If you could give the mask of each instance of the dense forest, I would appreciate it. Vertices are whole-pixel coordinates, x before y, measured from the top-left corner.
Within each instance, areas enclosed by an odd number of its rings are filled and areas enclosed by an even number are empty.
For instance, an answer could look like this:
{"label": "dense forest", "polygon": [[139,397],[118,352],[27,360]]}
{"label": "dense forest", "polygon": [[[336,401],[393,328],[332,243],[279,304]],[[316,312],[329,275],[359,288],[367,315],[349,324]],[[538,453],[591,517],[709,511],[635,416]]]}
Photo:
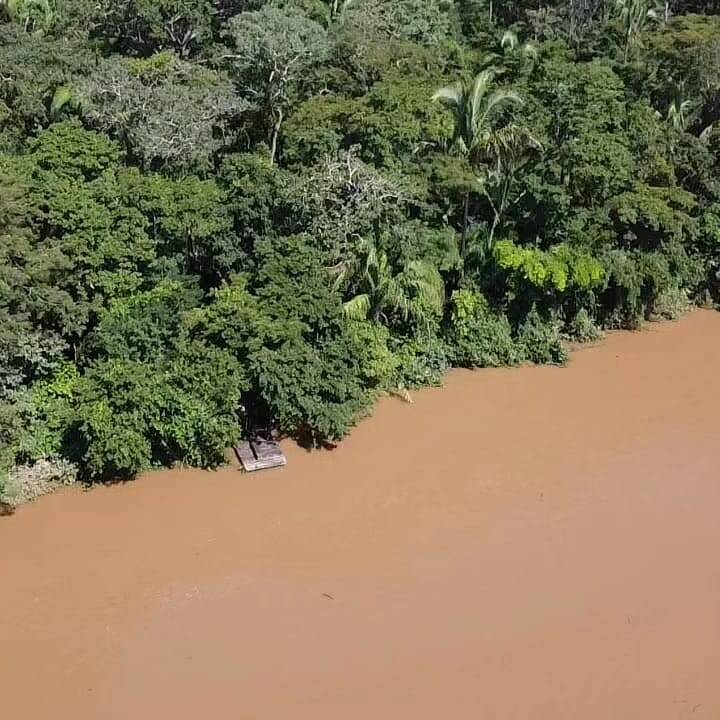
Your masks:
{"label": "dense forest", "polygon": [[717,302],[720,292],[720,14],[720,2],[623,0],[3,0],[0,11],[0,502],[18,504],[63,483],[131,477],[155,465],[219,465],[226,449],[257,423],[315,445],[337,441],[370,409],[378,396],[440,383],[448,368],[565,362],[567,342],[593,340],[605,328],[636,328],[649,318],[676,317],[692,304]]}

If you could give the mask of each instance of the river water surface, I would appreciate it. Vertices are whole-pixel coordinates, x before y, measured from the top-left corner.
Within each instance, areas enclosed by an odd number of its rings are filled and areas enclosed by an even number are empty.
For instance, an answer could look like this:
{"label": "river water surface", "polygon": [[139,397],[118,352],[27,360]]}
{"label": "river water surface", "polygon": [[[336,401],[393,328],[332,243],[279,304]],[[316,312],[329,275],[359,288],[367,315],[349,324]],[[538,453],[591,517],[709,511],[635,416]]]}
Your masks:
{"label": "river water surface", "polygon": [[699,310],[677,323],[651,325],[643,333],[619,333],[574,354],[568,366],[451,373],[445,388],[416,393],[413,405],[389,398],[335,451],[308,453],[288,443],[289,467],[248,476],[231,467],[214,473],[186,470],[155,473],[127,485],[59,492],[0,520],[0,716],[9,720],[356,720],[660,720],[720,718],[720,313]]}

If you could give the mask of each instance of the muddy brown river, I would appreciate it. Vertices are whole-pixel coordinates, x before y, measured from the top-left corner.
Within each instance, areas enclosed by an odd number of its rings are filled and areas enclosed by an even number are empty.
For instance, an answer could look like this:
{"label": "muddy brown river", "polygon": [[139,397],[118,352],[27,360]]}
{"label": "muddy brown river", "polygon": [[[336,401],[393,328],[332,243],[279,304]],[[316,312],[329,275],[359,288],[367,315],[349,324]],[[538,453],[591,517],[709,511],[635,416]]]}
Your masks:
{"label": "muddy brown river", "polygon": [[643,333],[615,333],[596,346],[578,350],[566,369],[547,367],[451,373],[445,388],[416,393],[413,405],[389,398],[337,450],[308,453],[288,443],[288,468],[245,476],[232,467],[216,472],[181,470],[155,473],[123,486],[59,492],[0,520],[0,716],[9,720],[369,720],[633,720],[720,719],[720,313],[699,310],[677,323],[652,324]]}

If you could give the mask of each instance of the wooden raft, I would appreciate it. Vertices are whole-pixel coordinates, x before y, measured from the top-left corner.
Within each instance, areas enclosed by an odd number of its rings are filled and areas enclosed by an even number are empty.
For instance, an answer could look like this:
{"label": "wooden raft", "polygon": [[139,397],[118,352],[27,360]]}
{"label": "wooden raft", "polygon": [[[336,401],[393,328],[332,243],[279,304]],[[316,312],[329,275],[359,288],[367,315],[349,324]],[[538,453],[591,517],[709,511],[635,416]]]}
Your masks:
{"label": "wooden raft", "polygon": [[283,466],[288,463],[278,443],[270,440],[254,440],[242,442],[234,448],[235,452],[245,471],[249,472],[259,470]]}

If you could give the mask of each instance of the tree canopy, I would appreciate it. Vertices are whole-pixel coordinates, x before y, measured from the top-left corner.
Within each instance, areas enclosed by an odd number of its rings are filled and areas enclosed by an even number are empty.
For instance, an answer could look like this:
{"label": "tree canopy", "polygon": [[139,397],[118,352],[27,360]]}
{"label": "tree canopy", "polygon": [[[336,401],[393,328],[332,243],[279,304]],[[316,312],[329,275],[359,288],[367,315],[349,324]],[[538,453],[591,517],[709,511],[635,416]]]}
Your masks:
{"label": "tree canopy", "polygon": [[36,464],[57,469],[57,482],[130,477],[151,467],[183,463],[208,467],[222,462],[225,449],[260,423],[315,444],[339,441],[382,395],[440,382],[446,369],[566,361],[566,342],[593,339],[605,328],[635,328],[653,317],[675,317],[691,304],[720,301],[720,6],[713,0],[671,0],[659,6],[646,0],[392,0],[9,0],[0,6],[0,501],[15,503],[35,496],[27,480]]}

